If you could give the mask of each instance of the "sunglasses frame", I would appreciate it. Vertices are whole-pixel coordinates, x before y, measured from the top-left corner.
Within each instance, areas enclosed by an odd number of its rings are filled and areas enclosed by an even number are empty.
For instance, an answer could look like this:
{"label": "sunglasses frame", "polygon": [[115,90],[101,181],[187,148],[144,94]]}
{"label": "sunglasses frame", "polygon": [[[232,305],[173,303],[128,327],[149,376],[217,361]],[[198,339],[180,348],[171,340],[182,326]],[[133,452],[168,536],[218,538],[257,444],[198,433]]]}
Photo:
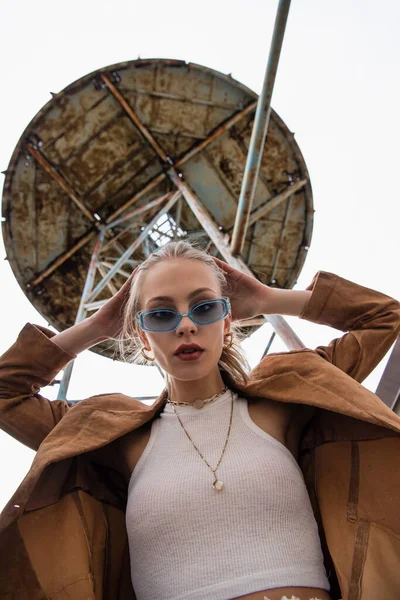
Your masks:
{"label": "sunglasses frame", "polygon": [[[223,319],[231,314],[231,305],[228,297],[223,297],[219,298],[215,298],[199,302],[187,313],[178,313],[176,310],[163,308],[156,309],[152,309],[145,311],[139,311],[136,315],[136,320],[140,328],[144,331],[155,333],[163,333],[173,331],[177,329],[183,317],[188,316],[196,326],[203,326],[211,324]],[[175,326],[169,329],[158,330],[150,329],[144,327],[143,318],[146,314],[158,312],[161,310],[172,313],[178,317]],[[196,322],[193,312],[195,309],[204,304],[208,304],[216,301],[220,301],[224,301],[225,309],[226,314],[219,318],[208,323],[204,323],[200,324]]]}

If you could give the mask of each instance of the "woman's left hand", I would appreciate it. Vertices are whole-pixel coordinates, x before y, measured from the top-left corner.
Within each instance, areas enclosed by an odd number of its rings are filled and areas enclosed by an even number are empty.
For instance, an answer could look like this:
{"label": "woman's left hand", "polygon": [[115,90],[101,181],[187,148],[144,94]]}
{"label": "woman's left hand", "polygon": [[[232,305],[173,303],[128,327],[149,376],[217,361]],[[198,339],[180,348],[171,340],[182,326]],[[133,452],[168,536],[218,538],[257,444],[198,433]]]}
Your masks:
{"label": "woman's left hand", "polygon": [[271,289],[256,279],[232,267],[225,262],[213,257],[212,258],[221,269],[225,275],[231,290],[230,299],[232,311],[232,320],[238,320],[247,319],[262,314],[266,307]]}

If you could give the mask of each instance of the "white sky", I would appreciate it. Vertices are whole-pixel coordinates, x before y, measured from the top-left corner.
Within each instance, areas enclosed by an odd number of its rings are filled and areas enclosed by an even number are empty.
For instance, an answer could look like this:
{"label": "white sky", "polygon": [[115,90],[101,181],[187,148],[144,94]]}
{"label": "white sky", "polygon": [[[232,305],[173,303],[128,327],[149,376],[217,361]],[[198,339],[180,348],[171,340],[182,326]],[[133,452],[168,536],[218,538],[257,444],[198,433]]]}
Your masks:
{"label": "white sky", "polygon": [[[318,270],[329,271],[394,297],[400,297],[398,228],[400,220],[398,181],[400,122],[398,111],[400,104],[399,60],[400,56],[400,4],[394,0],[338,0],[331,2],[316,0],[294,0],[291,7],[273,97],[272,106],[295,135],[309,170],[314,197],[315,217],[311,248],[295,289],[304,289]],[[258,93],[262,85],[277,5],[276,0],[204,0],[200,2],[115,0],[111,1],[73,0],[62,6],[48,0],[21,0],[14,2],[2,0],[0,4],[0,60],[2,76],[2,93],[0,97],[0,168],[5,171],[15,146],[28,123],[50,98],[50,91],[58,92],[77,79],[98,68],[136,58],[175,58],[201,64],[232,76]],[[81,399],[93,394],[116,391],[139,396],[160,394],[164,382],[155,368],[122,365],[86,350],[76,362],[68,394],[68,399]],[[26,322],[48,326],[30,303],[17,283],[6,260],[4,246],[0,243],[0,354],[11,345]],[[34,452],[0,431],[0,510],[4,506],[29,469]],[[327,343],[340,332],[289,317],[288,321],[309,348]],[[264,325],[244,344],[252,367],[258,362],[269,338],[269,325]],[[375,392],[388,358],[390,352],[363,384]],[[48,386],[41,393],[52,400],[56,397],[58,386]],[[283,344],[276,338],[271,351],[285,350]]]}

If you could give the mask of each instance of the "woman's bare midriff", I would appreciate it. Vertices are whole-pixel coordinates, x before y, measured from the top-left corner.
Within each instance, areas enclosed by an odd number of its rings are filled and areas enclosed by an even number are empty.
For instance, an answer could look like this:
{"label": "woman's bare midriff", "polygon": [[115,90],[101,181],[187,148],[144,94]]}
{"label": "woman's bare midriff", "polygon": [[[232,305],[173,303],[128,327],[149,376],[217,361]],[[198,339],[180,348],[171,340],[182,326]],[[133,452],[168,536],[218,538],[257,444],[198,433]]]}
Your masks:
{"label": "woman's bare midriff", "polygon": [[286,597],[289,600],[332,600],[328,592],[321,589],[301,587],[281,587],[283,588],[278,588],[260,591],[234,598],[238,600],[281,600]]}
{"label": "woman's bare midriff", "polygon": [[[248,408],[250,417],[257,426],[277,439],[289,449],[297,460],[299,438],[302,430],[312,415],[311,407],[271,402],[264,400],[254,403],[249,403]],[[231,600],[281,600],[286,597],[290,600],[314,600],[331,600],[329,593],[323,589],[299,587],[279,587],[255,592],[237,597]],[[151,431],[151,423],[147,423],[138,429],[131,432],[120,439],[122,452],[128,475],[132,473],[149,440]]]}

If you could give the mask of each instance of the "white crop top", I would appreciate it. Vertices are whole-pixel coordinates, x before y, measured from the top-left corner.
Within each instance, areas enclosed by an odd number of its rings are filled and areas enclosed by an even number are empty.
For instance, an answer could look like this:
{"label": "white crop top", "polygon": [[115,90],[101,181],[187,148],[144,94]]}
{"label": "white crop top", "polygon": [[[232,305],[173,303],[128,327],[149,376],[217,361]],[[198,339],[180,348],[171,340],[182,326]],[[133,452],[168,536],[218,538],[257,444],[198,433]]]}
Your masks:
{"label": "white crop top", "polygon": [[247,399],[227,390],[223,395],[200,409],[189,406],[175,406],[176,410],[193,441],[209,464],[215,468],[222,452],[229,425],[232,393],[234,398],[231,433],[216,476],[225,484],[221,491],[213,489],[214,474],[201,458],[182,428],[171,405],[167,403],[160,417],[153,420],[149,441],[130,478],[126,514],[126,525],[129,544],[132,581],[137,600],[228,600],[246,594],[279,587],[299,586],[329,589],[316,523],[301,469],[293,456],[285,446],[257,426],[249,416]]}

